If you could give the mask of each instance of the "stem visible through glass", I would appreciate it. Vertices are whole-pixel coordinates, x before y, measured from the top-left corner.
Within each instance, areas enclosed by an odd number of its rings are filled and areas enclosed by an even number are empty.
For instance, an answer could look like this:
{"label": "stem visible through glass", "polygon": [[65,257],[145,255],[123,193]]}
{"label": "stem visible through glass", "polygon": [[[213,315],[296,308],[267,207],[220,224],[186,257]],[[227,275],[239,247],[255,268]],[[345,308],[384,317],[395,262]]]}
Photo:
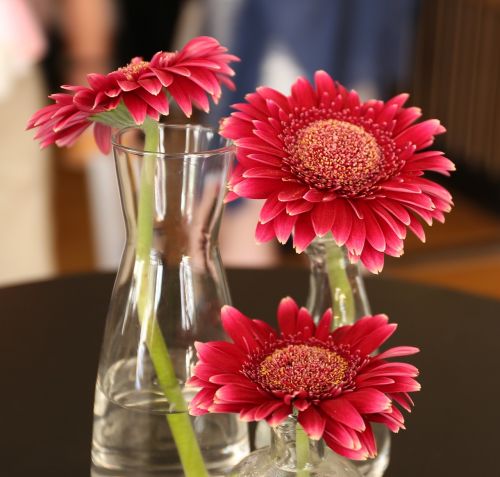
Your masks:
{"label": "stem visible through glass", "polygon": [[[298,420],[296,420],[295,433],[295,447],[296,457],[297,477],[310,477],[310,472],[306,468],[310,458],[309,438],[308,436],[302,427],[298,422]],[[297,419],[298,414],[298,410],[294,409],[293,416]]]}
{"label": "stem visible through glass", "polygon": [[331,330],[343,325],[353,324],[355,320],[355,306],[354,297],[347,271],[343,249],[336,244],[333,239],[328,239],[324,241],[329,286],[331,291],[333,318],[331,326]]}
{"label": "stem visible through glass", "polygon": [[[138,317],[141,327],[141,333],[144,337],[161,388],[167,400],[173,409],[173,413],[167,413],[166,418],[176,445],[180,460],[186,477],[209,477],[207,472],[188,412],[187,404],[176,376],[172,361],[165,342],[155,316],[154,303],[154,286],[149,265],[153,234],[154,181],[156,158],[155,154],[145,154],[143,160],[139,202],[138,207],[136,267],[138,285]],[[145,151],[157,151],[159,143],[157,123],[147,118],[143,126],[145,137]]]}

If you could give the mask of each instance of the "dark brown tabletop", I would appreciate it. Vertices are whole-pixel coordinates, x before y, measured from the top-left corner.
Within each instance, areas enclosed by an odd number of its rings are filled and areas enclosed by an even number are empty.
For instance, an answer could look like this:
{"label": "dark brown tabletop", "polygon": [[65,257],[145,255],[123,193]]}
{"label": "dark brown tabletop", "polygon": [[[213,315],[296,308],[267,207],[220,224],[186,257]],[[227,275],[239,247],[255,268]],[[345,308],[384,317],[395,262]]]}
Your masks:
{"label": "dark brown tabletop", "polygon": [[[89,477],[92,406],[96,369],[105,316],[113,282],[112,274],[90,274],[0,289],[1,332],[0,337],[0,476],[8,477]],[[371,278],[366,282],[373,312],[385,312],[400,325],[392,343],[418,345],[423,351],[411,360],[421,369],[422,391],[415,396],[416,408],[407,420],[407,429],[393,438],[391,463],[386,477],[481,476],[498,474],[498,460],[500,413],[499,347],[500,331],[500,302],[452,291],[381,278]],[[261,271],[233,270],[228,273],[234,304],[247,314],[273,321],[275,308],[280,298],[289,294],[303,304],[307,293],[307,272],[299,270],[283,270]]]}

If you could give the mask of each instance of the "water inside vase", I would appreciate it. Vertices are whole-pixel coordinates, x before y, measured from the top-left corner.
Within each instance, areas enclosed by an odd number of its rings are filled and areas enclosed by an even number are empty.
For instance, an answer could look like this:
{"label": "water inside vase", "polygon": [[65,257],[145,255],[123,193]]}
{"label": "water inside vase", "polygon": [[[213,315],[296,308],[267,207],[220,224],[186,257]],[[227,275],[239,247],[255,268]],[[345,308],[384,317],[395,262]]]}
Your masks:
{"label": "water inside vase", "polygon": [[[154,391],[149,392],[143,389],[135,389],[132,385],[137,366],[136,359],[120,360],[109,369],[103,381],[97,383],[94,408],[94,426],[92,446],[93,477],[104,476],[122,476],[147,477],[151,476],[180,477],[184,475],[167,421],[182,413],[166,412],[166,402],[164,396]],[[249,451],[246,424],[239,421],[237,415],[223,414],[209,414],[191,418],[207,468],[211,476],[223,475],[224,471],[238,463]],[[185,392],[187,402],[195,395],[196,388]],[[107,389],[113,389],[113,396],[109,396]]]}

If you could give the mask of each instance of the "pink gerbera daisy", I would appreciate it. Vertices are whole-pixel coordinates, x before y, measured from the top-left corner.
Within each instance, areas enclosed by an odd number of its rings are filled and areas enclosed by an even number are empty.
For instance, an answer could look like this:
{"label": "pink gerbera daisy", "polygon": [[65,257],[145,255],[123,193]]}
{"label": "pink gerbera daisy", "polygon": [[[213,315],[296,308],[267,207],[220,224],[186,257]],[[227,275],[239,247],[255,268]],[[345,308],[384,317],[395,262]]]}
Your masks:
{"label": "pink gerbera daisy", "polygon": [[95,139],[101,150],[109,153],[110,145],[111,127],[120,127],[136,124],[141,125],[147,117],[157,120],[161,114],[165,115],[169,114],[169,97],[173,98],[188,118],[192,113],[192,104],[205,111],[209,110],[208,95],[217,103],[221,93],[221,83],[233,89],[234,85],[229,77],[235,74],[228,64],[239,59],[227,53],[227,49],[212,37],[199,37],[190,41],[178,52],[159,52],[154,55],[150,62],[138,57],[133,59],[128,65],[106,75],[92,74],[87,75],[88,86],[62,86],[70,93],[61,93],[49,96],[56,102],[43,108],[33,115],[28,124],[28,129],[39,128],[36,137],[44,147],[54,143],[59,146],[71,146],[83,131],[93,124]]}
{"label": "pink gerbera daisy", "polygon": [[389,324],[386,315],[366,316],[354,324],[337,328],[333,333],[329,331],[332,318],[331,310],[326,312],[317,327],[305,307],[300,309],[291,298],[284,298],[278,308],[279,333],[262,321],[249,319],[232,307],[226,306],[222,311],[223,326],[233,342],[196,343],[199,360],[189,384],[202,388],[190,403],[190,414],[200,415],[210,412],[237,412],[243,420],[254,421],[265,419],[271,425],[277,425],[295,411],[299,422],[310,437],[316,439],[323,437],[328,446],[338,453],[352,459],[364,459],[376,456],[376,446],[370,422],[383,423],[394,432],[404,427],[403,415],[395,403],[410,412],[413,403],[408,393],[420,390],[420,386],[415,379],[419,371],[409,363],[389,362],[388,358],[415,354],[419,349],[407,346],[392,348],[378,355],[371,354],[392,335],[396,328],[396,324]]}
{"label": "pink gerbera daisy", "polygon": [[455,165],[438,151],[421,151],[433,143],[434,136],[445,131],[437,119],[433,119],[414,124],[421,115],[420,108],[403,106],[409,95],[401,94],[386,102],[372,100],[362,103],[356,91],[348,91],[322,70],[315,73],[315,88],[305,78],[299,78],[292,87],[291,96],[286,96],[270,88],[262,87],[245,97],[247,102],[234,105],[235,112],[222,123],[222,135],[235,140],[238,150],[239,167],[235,169],[230,185],[233,197],[266,199],[257,225],[256,238],[261,242],[275,238],[284,243],[293,231],[294,245],[299,253],[316,237],[331,232],[337,244],[346,246],[353,261],[360,259],[370,271],[377,272],[383,268],[384,254],[399,256],[403,253],[403,242],[408,227],[424,242],[425,236],[419,218],[431,225],[433,220],[444,221],[444,212],[451,210],[452,198],[442,186],[422,177],[425,170],[448,175]]}

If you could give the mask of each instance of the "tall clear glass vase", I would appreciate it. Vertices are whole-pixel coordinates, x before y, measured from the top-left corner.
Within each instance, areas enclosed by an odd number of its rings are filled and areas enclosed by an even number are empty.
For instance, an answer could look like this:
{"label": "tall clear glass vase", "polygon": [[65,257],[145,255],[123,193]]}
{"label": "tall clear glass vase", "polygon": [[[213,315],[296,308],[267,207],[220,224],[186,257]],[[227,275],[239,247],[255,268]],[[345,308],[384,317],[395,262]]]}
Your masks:
{"label": "tall clear glass vase", "polygon": [[195,342],[225,339],[220,319],[220,308],[231,300],[217,245],[217,240],[227,177],[234,154],[233,147],[211,129],[193,125],[170,126],[147,123],[141,128],[128,128],[117,133],[113,146],[127,231],[127,240],[111,299],[98,372],[95,397],[92,457],[94,474],[146,476],[150,475],[199,477],[222,474],[249,452],[247,428],[235,415],[213,414],[192,418],[187,414],[188,402],[197,391],[185,385],[196,362]]}
{"label": "tall clear glass vase", "polygon": [[[362,317],[370,314],[370,308],[362,276],[358,264],[353,264],[349,262],[346,247],[338,247],[331,236],[317,237],[309,246],[306,251],[310,264],[309,292],[306,306],[317,323],[327,308],[332,307],[334,320],[333,327],[349,324]],[[389,463],[390,455],[390,433],[385,426],[374,423],[373,427],[377,444],[378,454],[376,458],[365,461],[358,461],[354,463],[365,477],[382,477]]]}

